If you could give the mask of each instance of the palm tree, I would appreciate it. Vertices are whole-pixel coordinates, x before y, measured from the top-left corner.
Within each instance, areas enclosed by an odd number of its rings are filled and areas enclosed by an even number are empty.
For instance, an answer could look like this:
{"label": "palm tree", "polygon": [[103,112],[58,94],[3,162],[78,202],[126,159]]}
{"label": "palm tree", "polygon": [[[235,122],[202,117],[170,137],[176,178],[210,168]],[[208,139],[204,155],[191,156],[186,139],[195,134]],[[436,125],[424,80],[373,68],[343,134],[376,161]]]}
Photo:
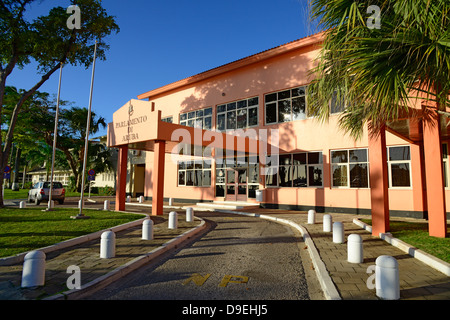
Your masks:
{"label": "palm tree", "polygon": [[[445,108],[450,105],[449,97],[450,87],[450,2],[446,0],[374,0],[362,1],[340,0],[311,0],[310,4],[313,19],[318,20],[319,27],[324,30],[324,40],[320,55],[317,60],[317,65],[312,72],[315,78],[308,90],[308,106],[310,114],[314,114],[322,121],[327,121],[330,114],[331,101],[341,101],[346,107],[339,120],[340,126],[353,137],[360,138],[365,124],[370,123],[371,134],[378,132],[387,122],[398,119],[400,115],[408,114],[408,104],[416,99],[427,100],[445,115]],[[370,5],[377,5],[381,11],[381,29],[368,28],[367,21],[371,14],[366,11]]]}
{"label": "palm tree", "polygon": [[[441,157],[436,158],[435,151],[440,148],[441,142],[436,140],[436,130],[429,129],[439,125],[440,115],[450,116],[446,111],[450,104],[449,98],[450,88],[450,2],[446,0],[375,0],[361,1],[339,0],[311,0],[310,5],[313,18],[319,20],[319,26],[325,30],[323,46],[315,69],[311,71],[315,78],[308,90],[308,103],[309,113],[315,115],[324,122],[328,119],[332,105],[340,102],[345,108],[339,119],[339,125],[355,139],[361,137],[367,123],[372,143],[376,141],[375,153],[383,157],[384,130],[390,122],[406,117],[422,120],[423,128],[424,147],[426,191],[428,204],[435,201],[434,206],[428,205],[429,230],[431,235],[445,238],[447,231],[445,212],[445,198],[442,178]],[[373,232],[385,232],[389,227],[389,209],[385,207],[388,200],[386,180],[387,168],[377,168],[371,183],[377,189],[372,199]],[[376,5],[380,13],[380,28],[369,28],[368,19],[372,13],[367,14],[367,8]],[[385,167],[386,159],[381,159]]]}
{"label": "palm tree", "polygon": [[[62,150],[66,156],[68,162],[73,174],[76,190],[81,192],[81,184],[82,170],[85,150],[86,123],[88,112],[88,108],[71,107],[73,108],[61,110],[61,118],[58,141],[58,148]],[[87,167],[91,166],[97,172],[101,172],[112,167],[109,158],[109,151],[103,145],[90,142],[88,148],[88,162],[90,163]],[[102,128],[106,128],[106,122],[104,118],[91,112],[90,127],[90,134],[95,134]]]}

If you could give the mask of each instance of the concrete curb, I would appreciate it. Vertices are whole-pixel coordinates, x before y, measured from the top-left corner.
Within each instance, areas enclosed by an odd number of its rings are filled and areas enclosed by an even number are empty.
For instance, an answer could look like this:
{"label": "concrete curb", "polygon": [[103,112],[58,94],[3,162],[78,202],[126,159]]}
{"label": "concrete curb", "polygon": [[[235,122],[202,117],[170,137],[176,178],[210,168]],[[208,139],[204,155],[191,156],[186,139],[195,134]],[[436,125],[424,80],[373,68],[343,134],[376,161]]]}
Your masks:
{"label": "concrete curb", "polygon": [[[389,233],[380,233],[379,236],[381,239],[407,253],[413,257],[433,268],[441,272],[450,277],[450,264],[425,252],[410,245],[394,237]],[[352,222],[370,232],[372,232],[372,227],[363,222],[356,218]]]}
{"label": "concrete curb", "polygon": [[292,221],[285,219],[277,218],[272,216],[259,214],[224,210],[215,210],[219,212],[237,214],[255,217],[257,217],[287,225],[295,229],[300,232],[306,245],[316,272],[318,280],[320,284],[325,297],[328,300],[342,300],[342,299],[334,283],[331,278],[327,269],[319,254],[315,245],[311,237],[306,229],[300,225]]}
{"label": "concrete curb", "polygon": [[[117,232],[133,227],[140,225],[144,220],[149,218],[149,215],[140,213],[133,212],[129,212],[123,211],[126,213],[141,215],[145,216],[144,218],[134,221],[110,228],[82,236],[57,243],[57,244],[33,250],[41,251],[47,254],[48,253],[58,250],[81,244],[86,242],[100,238],[102,233],[106,231],[110,231]],[[22,263],[26,254],[31,251],[27,251],[13,256],[2,258],[0,260],[0,266],[7,266]]]}
{"label": "concrete curb", "polygon": [[[166,209],[182,210],[186,210],[188,208],[192,208],[196,211],[210,212],[214,211],[214,209],[208,208],[202,208],[195,205],[189,206],[178,206],[172,205],[174,206],[164,205],[163,208]],[[152,208],[152,204],[144,203],[136,203],[130,202],[132,203],[126,203],[126,205],[131,206],[143,207]]]}
{"label": "concrete curb", "polygon": [[359,226],[369,232],[372,233],[372,227],[369,225],[363,222],[357,218],[355,218],[354,220],[353,218],[353,223]]}
{"label": "concrete curb", "polygon": [[80,299],[88,295],[90,295],[135,270],[154,259],[155,259],[168,251],[176,248],[182,243],[202,231],[206,228],[206,222],[202,218],[194,217],[196,219],[201,221],[200,225],[193,228],[165,243],[159,247],[146,254],[142,255],[104,275],[84,285],[79,289],[73,289],[60,294],[48,297],[42,300],[65,300],[72,299],[70,300]]}

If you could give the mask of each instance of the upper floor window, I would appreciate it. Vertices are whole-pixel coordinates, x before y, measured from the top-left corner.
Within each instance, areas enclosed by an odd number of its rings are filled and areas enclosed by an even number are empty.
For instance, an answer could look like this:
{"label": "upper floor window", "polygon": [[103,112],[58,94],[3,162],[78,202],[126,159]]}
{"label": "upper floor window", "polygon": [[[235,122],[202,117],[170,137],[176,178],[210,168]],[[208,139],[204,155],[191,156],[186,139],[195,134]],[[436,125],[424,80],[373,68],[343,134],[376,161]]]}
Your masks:
{"label": "upper floor window", "polygon": [[338,92],[334,90],[333,95],[331,101],[330,110],[330,114],[334,114],[343,112],[345,109],[345,102],[343,97],[341,95],[338,99]]}
{"label": "upper floor window", "polygon": [[198,128],[206,130],[212,130],[212,107],[180,114],[180,125],[184,125],[186,126]]}
{"label": "upper floor window", "polygon": [[161,119],[161,121],[169,123],[173,123],[173,118],[171,115],[170,117],[166,117]]}
{"label": "upper floor window", "polygon": [[306,86],[296,88],[292,89],[269,94],[265,95],[265,123],[270,124],[279,123],[298,120],[307,118],[306,97]]}
{"label": "upper floor window", "polygon": [[258,125],[258,114],[259,98],[255,96],[254,98],[246,99],[225,104],[217,106],[217,125],[216,129],[220,131],[242,129],[253,127]]}

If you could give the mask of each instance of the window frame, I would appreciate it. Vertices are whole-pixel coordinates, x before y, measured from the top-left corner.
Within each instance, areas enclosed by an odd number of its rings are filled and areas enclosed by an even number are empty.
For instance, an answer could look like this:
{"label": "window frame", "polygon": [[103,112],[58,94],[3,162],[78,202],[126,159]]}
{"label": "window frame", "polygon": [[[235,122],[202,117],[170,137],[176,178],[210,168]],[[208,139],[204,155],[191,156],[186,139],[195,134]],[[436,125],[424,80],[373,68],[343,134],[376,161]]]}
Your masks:
{"label": "window frame", "polygon": [[[443,142],[445,143],[442,143],[442,153],[443,171],[444,181],[443,181],[445,190],[450,188],[449,184],[450,180],[449,163],[449,145],[447,142]],[[446,153],[444,153],[444,145],[446,149]]]}
{"label": "window frame", "polygon": [[[259,96],[253,96],[253,97],[242,99],[220,104],[216,105],[216,123],[215,130],[221,132],[225,132],[231,130],[247,129],[259,126],[259,107],[260,105],[259,100]],[[246,126],[242,127],[238,127],[238,123],[239,111],[243,111],[241,110],[246,110]],[[252,109],[256,109],[256,118],[257,120],[255,125],[249,125],[250,121],[250,110],[254,110]],[[228,128],[229,118],[229,113],[234,113],[234,128]],[[219,117],[224,116],[224,129],[219,129]],[[257,103],[250,106],[249,101],[256,99]],[[240,107],[239,105],[245,102],[245,107]],[[219,111],[219,108],[224,108],[224,111]]]}
{"label": "window frame", "polygon": [[[208,130],[213,130],[213,126],[214,108],[212,107],[207,107],[205,108],[193,110],[179,114],[179,124],[182,125],[190,127],[199,128],[196,124],[201,118],[202,123],[202,127],[199,129]],[[205,119],[210,117],[211,121],[211,125],[209,128],[205,127]],[[205,115],[205,111],[208,111],[206,110],[211,110],[210,114]],[[190,122],[194,123],[192,124],[194,125],[189,125]],[[184,115],[185,119],[181,120]],[[201,112],[201,115],[198,114]]]}
{"label": "window frame", "polygon": [[347,107],[345,103],[345,101],[344,97],[341,96],[340,99],[341,98],[339,102],[337,98],[338,96],[338,90],[335,90],[332,95],[332,97],[330,103],[330,115],[338,115],[344,112]]}
{"label": "window frame", "polygon": [[[302,85],[286,89],[264,94],[263,103],[264,101],[264,125],[272,125],[279,124],[287,122],[306,120],[312,118],[313,116],[308,115],[307,101],[306,97],[307,95],[308,85]],[[304,97],[305,111],[305,117],[301,119],[295,119],[293,110],[294,106],[293,100]],[[280,104],[287,101],[289,102],[290,114],[290,119],[288,120],[280,121]],[[275,106],[275,122],[267,122],[267,109],[270,105],[270,107]],[[304,89],[304,94],[301,94],[294,96],[293,93],[294,90],[299,90]],[[271,95],[276,95],[276,99],[272,101],[267,101],[266,97]],[[280,98],[280,95],[289,91],[289,97],[284,97]]]}
{"label": "window frame", "polygon": [[167,123],[173,123],[173,116],[167,116],[169,117],[164,117],[160,120]]}
{"label": "window frame", "polygon": [[[404,190],[411,190],[413,187],[412,177],[411,154],[411,149],[410,145],[395,145],[391,146],[387,146],[387,159],[389,187],[390,189],[399,190],[403,189]],[[410,185],[408,186],[393,186],[392,183],[393,179],[392,174],[392,165],[395,164],[408,164],[409,168],[409,179]],[[390,160],[390,150],[391,148],[395,148],[397,147],[405,147],[409,148],[409,160]]]}
{"label": "window frame", "polygon": [[[311,151],[307,152],[301,152],[281,154],[278,156],[283,156],[290,155],[290,164],[281,165],[278,159],[278,169],[276,175],[276,185],[267,185],[267,177],[272,175],[265,175],[264,182],[266,188],[289,188],[293,189],[314,188],[324,188],[324,174],[323,155],[323,151]],[[302,167],[306,168],[306,186],[294,186],[294,177],[295,167]],[[283,167],[287,167],[291,175],[291,186],[280,186],[280,179],[279,170],[280,166]],[[320,167],[321,171],[321,185],[311,185],[310,169],[315,167]],[[294,155],[299,155],[301,154],[305,154],[305,164],[294,164]],[[319,152],[319,159],[318,163],[310,163],[308,154],[314,154]]]}
{"label": "window frame", "polygon": [[[336,149],[330,150],[330,182],[331,188],[336,189],[370,189],[370,183],[369,160],[369,152],[368,148],[352,148],[350,149]],[[351,171],[350,166],[353,164],[367,164],[367,187],[351,187]],[[347,182],[346,186],[334,186],[334,166],[346,167],[347,178]],[[350,162],[350,151],[354,151],[357,150],[366,150],[366,161],[362,161]],[[345,150],[347,157],[347,162],[333,162],[332,152],[344,152]]]}
{"label": "window frame", "polygon": [[[200,158],[191,158],[183,160],[177,160],[177,187],[189,187],[204,188],[208,188],[212,187],[212,160],[207,158]],[[206,171],[209,171],[210,180],[209,181],[209,185],[204,185],[204,176]],[[188,174],[193,174],[193,184],[191,185],[187,183],[188,178]],[[202,180],[201,186],[196,184],[197,175],[199,172]],[[184,173],[184,184],[180,184],[180,173]],[[185,168],[180,169],[180,164],[183,163]],[[210,162],[210,164],[205,166],[205,162]],[[197,167],[201,161],[201,168]],[[189,164],[190,168],[187,168]]]}

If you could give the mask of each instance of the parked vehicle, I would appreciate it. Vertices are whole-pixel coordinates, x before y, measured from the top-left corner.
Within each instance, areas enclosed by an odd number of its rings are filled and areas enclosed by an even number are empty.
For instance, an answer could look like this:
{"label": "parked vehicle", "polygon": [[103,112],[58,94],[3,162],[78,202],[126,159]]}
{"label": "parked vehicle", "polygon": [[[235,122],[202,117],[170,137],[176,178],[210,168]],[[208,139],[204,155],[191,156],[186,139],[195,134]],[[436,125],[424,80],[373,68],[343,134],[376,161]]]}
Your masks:
{"label": "parked vehicle", "polygon": [[[43,201],[48,201],[49,199],[50,186],[50,182],[38,182],[33,185],[32,189],[29,190],[28,195],[28,202],[34,202],[37,206]],[[52,195],[52,200],[58,201],[60,205],[63,204],[65,199],[65,190],[61,182],[53,182]]]}

